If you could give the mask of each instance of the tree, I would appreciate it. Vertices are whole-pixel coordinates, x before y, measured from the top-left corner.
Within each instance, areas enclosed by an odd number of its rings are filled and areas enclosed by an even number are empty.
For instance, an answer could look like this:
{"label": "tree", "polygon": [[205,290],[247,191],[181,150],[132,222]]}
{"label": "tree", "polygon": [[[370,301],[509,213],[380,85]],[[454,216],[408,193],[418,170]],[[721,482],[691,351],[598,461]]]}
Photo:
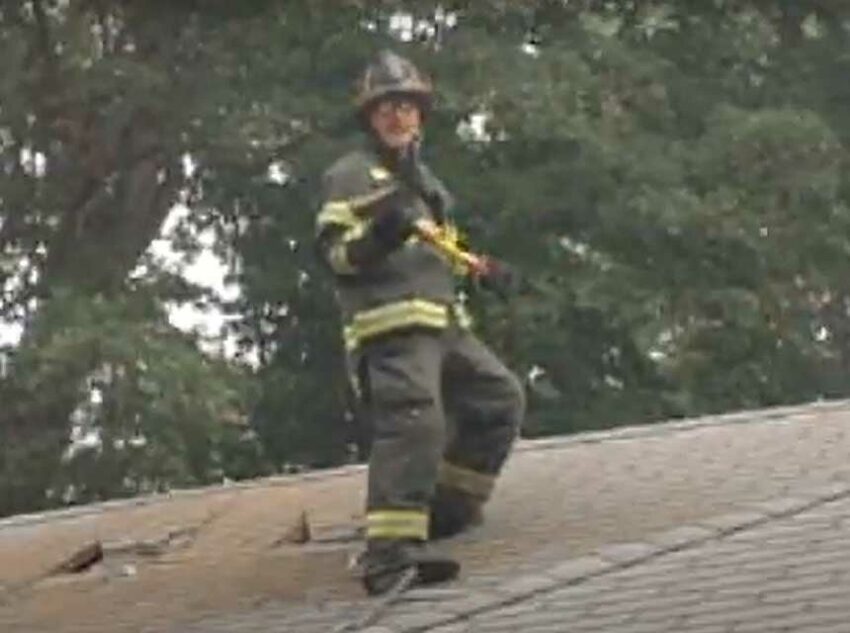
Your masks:
{"label": "tree", "polygon": [[1,99],[3,223],[0,233],[0,252],[4,260],[4,314],[25,324],[23,340],[13,354],[0,396],[6,405],[0,423],[3,440],[0,450],[0,514],[44,505],[70,436],[73,416],[89,374],[102,369],[97,337],[84,338],[92,344],[67,355],[47,355],[67,317],[68,304],[121,304],[129,275],[152,240],[187,180],[180,159],[187,151],[187,137],[205,90],[204,73],[210,69],[204,28],[195,3],[116,3],[35,0],[3,7],[0,18],[4,59],[10,61]]}

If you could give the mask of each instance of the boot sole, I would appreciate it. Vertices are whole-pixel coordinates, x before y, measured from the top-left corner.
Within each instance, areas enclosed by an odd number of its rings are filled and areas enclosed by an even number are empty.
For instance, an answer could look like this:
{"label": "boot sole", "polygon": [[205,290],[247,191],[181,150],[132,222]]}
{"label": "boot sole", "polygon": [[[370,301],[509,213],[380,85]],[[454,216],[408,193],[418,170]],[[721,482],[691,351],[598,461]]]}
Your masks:
{"label": "boot sole", "polygon": [[[455,561],[445,560],[425,561],[417,561],[414,566],[403,568],[395,571],[363,578],[363,584],[368,594],[373,596],[384,595],[397,590],[404,591],[409,588],[447,582],[456,578],[460,571],[460,564]],[[415,568],[415,575],[411,578],[409,572]]]}
{"label": "boot sole", "polygon": [[417,573],[416,584],[425,585],[446,582],[455,579],[459,575],[460,569],[460,563],[450,560],[441,560],[439,561],[420,561],[416,563]]}

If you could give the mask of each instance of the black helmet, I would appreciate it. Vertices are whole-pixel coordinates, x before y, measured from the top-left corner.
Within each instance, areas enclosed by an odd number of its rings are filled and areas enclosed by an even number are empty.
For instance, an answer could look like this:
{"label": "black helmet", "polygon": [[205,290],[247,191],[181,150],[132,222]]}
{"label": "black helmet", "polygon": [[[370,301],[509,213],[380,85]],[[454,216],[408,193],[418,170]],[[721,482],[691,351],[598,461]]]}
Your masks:
{"label": "black helmet", "polygon": [[384,50],[367,66],[358,82],[355,100],[355,105],[359,113],[363,113],[382,96],[393,94],[407,95],[415,98],[424,112],[430,108],[432,95],[432,86],[429,78],[420,72],[413,63],[389,50]]}

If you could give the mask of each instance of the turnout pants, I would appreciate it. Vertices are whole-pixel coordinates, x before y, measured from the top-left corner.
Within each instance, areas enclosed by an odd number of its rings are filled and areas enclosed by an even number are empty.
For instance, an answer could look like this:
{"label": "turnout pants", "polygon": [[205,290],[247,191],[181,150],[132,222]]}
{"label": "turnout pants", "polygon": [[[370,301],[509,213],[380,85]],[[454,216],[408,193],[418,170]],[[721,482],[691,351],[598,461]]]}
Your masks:
{"label": "turnout pants", "polygon": [[525,409],[524,392],[519,381],[486,346],[467,330],[452,326],[445,330],[419,329],[389,334],[364,344],[357,360],[358,378],[362,409],[372,427],[373,438],[369,465],[367,511],[367,536],[369,540],[427,540],[429,503],[437,486],[456,489],[483,502],[489,498],[496,479],[517,434]]}

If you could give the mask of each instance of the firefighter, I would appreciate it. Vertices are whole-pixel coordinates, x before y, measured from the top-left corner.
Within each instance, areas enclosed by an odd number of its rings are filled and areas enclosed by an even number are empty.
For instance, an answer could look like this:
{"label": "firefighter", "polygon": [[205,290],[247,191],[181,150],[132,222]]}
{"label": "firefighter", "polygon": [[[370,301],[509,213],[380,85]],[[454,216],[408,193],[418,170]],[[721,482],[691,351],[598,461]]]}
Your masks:
{"label": "firefighter", "polygon": [[[423,220],[451,233],[451,195],[419,157],[422,127],[432,103],[432,84],[409,60],[384,50],[367,66],[359,82],[355,103],[357,116],[368,136],[366,146],[339,159],[324,175],[322,203],[316,219],[318,249],[334,273],[350,369],[359,402],[359,413],[367,418],[373,435],[368,473],[366,550],[363,561],[363,581],[368,594],[384,594],[406,576],[419,584],[447,581],[458,575],[459,563],[431,549],[426,541],[451,536],[482,521],[481,507],[487,500],[519,429],[525,406],[521,383],[470,330],[470,320],[457,296],[456,266],[441,252],[417,233],[417,224]],[[509,266],[489,258],[486,271],[477,271],[481,287],[507,292],[516,279]]]}

